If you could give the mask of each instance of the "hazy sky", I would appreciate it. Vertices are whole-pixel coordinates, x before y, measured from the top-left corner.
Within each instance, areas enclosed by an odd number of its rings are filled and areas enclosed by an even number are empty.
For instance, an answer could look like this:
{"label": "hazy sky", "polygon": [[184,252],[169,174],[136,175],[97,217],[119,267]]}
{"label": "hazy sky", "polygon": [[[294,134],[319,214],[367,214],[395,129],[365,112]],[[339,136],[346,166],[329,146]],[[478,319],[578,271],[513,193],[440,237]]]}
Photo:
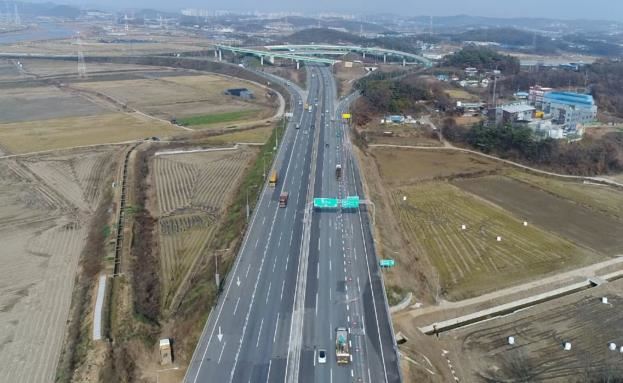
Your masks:
{"label": "hazy sky", "polygon": [[174,2],[166,0],[57,0],[54,2],[80,5],[99,4],[117,7],[146,7],[171,10],[177,10],[185,7],[215,9],[274,11],[333,11],[363,13],[387,12],[404,15],[447,15],[466,14],[478,16],[517,17],[537,17],[569,19],[576,18],[623,20],[623,0],[522,0],[518,1],[504,0],[306,0],[178,0]]}

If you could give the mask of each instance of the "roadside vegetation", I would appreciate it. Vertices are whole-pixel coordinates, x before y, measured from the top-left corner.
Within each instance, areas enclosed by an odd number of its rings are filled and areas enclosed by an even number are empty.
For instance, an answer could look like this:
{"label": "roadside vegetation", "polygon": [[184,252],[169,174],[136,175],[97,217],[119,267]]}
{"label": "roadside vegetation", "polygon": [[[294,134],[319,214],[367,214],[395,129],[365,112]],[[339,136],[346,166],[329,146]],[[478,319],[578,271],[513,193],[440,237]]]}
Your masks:
{"label": "roadside vegetation", "polygon": [[239,111],[227,112],[182,118],[177,120],[177,123],[184,126],[189,126],[208,125],[218,123],[230,122],[235,121],[242,120],[247,118],[258,112],[257,110],[243,110]]}

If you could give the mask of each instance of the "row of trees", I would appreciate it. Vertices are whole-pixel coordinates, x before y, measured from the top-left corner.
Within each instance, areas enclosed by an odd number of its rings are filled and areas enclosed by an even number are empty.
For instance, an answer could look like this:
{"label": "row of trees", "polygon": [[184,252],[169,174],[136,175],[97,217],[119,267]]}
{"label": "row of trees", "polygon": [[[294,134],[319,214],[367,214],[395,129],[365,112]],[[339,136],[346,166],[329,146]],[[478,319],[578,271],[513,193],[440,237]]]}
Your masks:
{"label": "row of trees", "polygon": [[446,118],[442,124],[443,135],[452,142],[467,145],[482,152],[525,163],[544,167],[557,171],[571,174],[588,176],[623,171],[623,132],[615,132],[609,133],[598,139],[587,138],[577,142],[568,142],[563,140],[545,139],[541,140],[536,139],[529,128],[518,126],[493,126],[478,124],[470,128],[459,127],[453,118]]}

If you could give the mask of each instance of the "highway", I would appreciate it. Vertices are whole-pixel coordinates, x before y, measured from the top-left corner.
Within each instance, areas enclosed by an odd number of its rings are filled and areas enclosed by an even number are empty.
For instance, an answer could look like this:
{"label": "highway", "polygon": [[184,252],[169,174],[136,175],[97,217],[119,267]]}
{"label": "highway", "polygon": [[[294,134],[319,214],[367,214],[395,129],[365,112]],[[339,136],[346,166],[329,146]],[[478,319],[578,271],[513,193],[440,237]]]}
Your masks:
{"label": "highway", "polygon": [[[274,167],[279,172],[279,182],[275,188],[264,186],[237,258],[227,277],[224,290],[209,317],[185,376],[185,382],[400,382],[396,352],[381,280],[373,249],[373,244],[365,212],[313,211],[311,204],[313,197],[342,197],[348,195],[361,195],[361,185],[345,127],[335,116],[348,106],[348,99],[337,106],[334,80],[329,67],[308,66],[307,94],[292,86],[293,114],[281,143]],[[347,327],[351,330],[352,363],[337,367],[335,355],[335,327]],[[280,191],[289,192],[288,206],[284,208],[277,207]],[[327,364],[317,364],[317,351],[320,347],[327,350]],[[344,164],[344,177],[338,181],[335,177],[335,166],[338,162]],[[305,102],[313,105],[312,112],[302,110]]]}

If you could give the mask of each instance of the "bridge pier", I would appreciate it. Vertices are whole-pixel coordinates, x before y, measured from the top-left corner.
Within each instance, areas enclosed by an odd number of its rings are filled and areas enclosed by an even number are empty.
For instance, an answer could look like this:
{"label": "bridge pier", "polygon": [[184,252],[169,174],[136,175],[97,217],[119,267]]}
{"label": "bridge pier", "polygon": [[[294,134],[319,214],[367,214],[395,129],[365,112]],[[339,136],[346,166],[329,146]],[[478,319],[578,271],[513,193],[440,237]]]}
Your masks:
{"label": "bridge pier", "polygon": [[275,57],[273,56],[269,56],[268,61],[272,64],[276,63],[275,62]]}
{"label": "bridge pier", "polygon": [[262,67],[264,64],[264,56],[260,56],[260,61]]}
{"label": "bridge pier", "polygon": [[222,50],[219,49],[218,52],[218,60],[221,61],[222,61]]}
{"label": "bridge pier", "polygon": [[215,49],[214,52],[214,57],[217,58],[218,56],[218,49]]}
{"label": "bridge pier", "polygon": [[300,68],[300,61],[297,60],[296,63],[296,69],[299,70]]}
{"label": "bridge pier", "polygon": [[363,53],[362,51],[363,59],[367,58],[366,57],[366,52],[364,51]]}
{"label": "bridge pier", "polygon": [[406,66],[406,59],[403,58],[402,65],[403,67]]}
{"label": "bridge pier", "polygon": [[387,60],[386,61],[387,57],[385,53],[383,56],[383,60],[384,64],[385,64]]}

